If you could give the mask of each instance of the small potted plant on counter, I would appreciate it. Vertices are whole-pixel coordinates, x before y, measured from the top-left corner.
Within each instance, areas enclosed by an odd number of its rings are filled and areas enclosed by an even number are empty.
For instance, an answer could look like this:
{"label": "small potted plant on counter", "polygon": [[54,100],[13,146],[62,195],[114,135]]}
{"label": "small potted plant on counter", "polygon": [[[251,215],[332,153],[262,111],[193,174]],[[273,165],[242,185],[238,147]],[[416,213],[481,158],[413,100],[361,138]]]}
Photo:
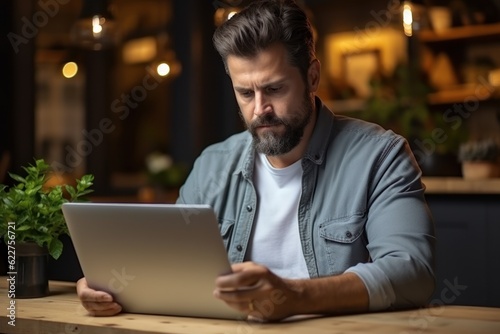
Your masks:
{"label": "small potted plant on counter", "polygon": [[158,151],[153,151],[146,156],[145,162],[146,172],[145,171],[147,185],[141,188],[139,192],[139,199],[143,202],[154,202],[158,203],[175,202],[178,196],[178,191],[186,179],[188,172],[187,166],[183,164],[174,162],[173,158],[168,154]]}
{"label": "small potted plant on counter", "polygon": [[460,145],[458,157],[462,165],[462,174],[465,179],[483,179],[500,177],[500,144],[492,139],[485,139],[487,140],[470,141]]}
{"label": "small potted plant on counter", "polygon": [[56,185],[52,187],[47,187],[47,182],[51,176],[56,176],[51,173],[50,166],[42,159],[37,159],[35,163],[23,168],[27,175],[25,176],[9,173],[10,177],[17,183],[9,187],[0,184],[0,234],[7,246],[7,277],[16,281],[16,298],[22,298],[39,297],[48,294],[48,255],[56,259],[61,255],[63,246],[59,237],[64,234],[69,234],[61,208],[62,204],[69,201],[78,201],[85,195],[93,191],[90,188],[93,183],[93,175],[88,174],[76,180],[76,187],[69,185]]}

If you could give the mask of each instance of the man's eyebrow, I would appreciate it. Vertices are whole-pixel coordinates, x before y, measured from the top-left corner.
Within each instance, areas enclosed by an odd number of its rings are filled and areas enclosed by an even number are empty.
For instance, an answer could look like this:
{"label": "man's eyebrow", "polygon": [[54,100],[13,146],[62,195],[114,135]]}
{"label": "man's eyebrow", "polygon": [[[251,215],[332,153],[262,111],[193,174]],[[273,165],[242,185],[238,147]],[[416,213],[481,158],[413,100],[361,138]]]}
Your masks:
{"label": "man's eyebrow", "polygon": [[[263,84],[258,86],[257,88],[260,89],[266,88],[272,86],[279,85],[283,84],[286,80],[286,78],[284,78],[270,82],[267,82]],[[251,87],[235,86],[234,85],[234,89],[237,91],[243,91],[252,90],[255,88]]]}
{"label": "man's eyebrow", "polygon": [[264,89],[266,87],[280,85],[284,84],[284,83],[287,79],[285,78],[284,78],[271,82],[267,83],[263,85]]}
{"label": "man's eyebrow", "polygon": [[239,91],[246,91],[251,89],[249,88],[238,86],[234,86],[234,90]]}

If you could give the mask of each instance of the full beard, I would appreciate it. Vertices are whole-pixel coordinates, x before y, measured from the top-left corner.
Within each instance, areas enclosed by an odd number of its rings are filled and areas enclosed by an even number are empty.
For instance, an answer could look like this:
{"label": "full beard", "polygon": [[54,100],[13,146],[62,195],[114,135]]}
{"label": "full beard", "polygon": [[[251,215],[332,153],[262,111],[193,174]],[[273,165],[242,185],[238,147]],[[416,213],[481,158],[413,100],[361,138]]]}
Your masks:
{"label": "full beard", "polygon": [[[302,104],[298,110],[293,114],[285,118],[279,118],[273,113],[267,113],[246,126],[253,137],[253,146],[256,152],[264,154],[268,156],[277,156],[285,154],[289,152],[298,145],[304,134],[304,130],[311,119],[312,114],[314,110],[312,98],[306,90]],[[263,132],[259,135],[256,129],[261,126],[278,126],[280,125],[284,126],[284,131],[275,132],[274,130],[270,129]]]}

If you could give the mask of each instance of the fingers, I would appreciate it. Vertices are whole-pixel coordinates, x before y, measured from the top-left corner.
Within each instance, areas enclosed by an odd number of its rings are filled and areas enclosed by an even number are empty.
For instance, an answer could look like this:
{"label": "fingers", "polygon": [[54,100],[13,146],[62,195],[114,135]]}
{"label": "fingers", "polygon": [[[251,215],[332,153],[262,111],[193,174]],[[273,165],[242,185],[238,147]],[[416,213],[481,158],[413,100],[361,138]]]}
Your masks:
{"label": "fingers", "polygon": [[83,278],[77,281],[77,294],[81,302],[84,307],[91,315],[96,316],[111,316],[117,314],[121,312],[122,308],[119,304],[113,301],[113,298],[110,294],[103,291],[99,291],[89,288],[86,280],[87,279]]}
{"label": "fingers", "polygon": [[109,294],[103,291],[97,291],[88,287],[86,279],[82,277],[77,283],[77,294],[80,300],[87,302],[113,302],[113,297]]}
{"label": "fingers", "polygon": [[229,274],[220,276],[215,280],[216,288],[222,291],[247,290],[254,290],[261,286],[263,280],[270,275],[269,270],[265,267],[256,264],[251,262],[245,262],[232,265],[233,272]]}
{"label": "fingers", "polygon": [[251,262],[246,262],[232,265],[233,273],[220,276],[216,279],[216,288],[213,293],[215,297],[221,299],[231,306],[241,311],[252,312],[252,300],[266,295],[267,291],[270,287],[268,281],[269,278],[272,274],[267,268]]}
{"label": "fingers", "polygon": [[250,301],[241,301],[235,302],[225,301],[227,305],[243,313],[245,313],[249,314],[254,311],[254,307],[250,305],[252,305]]}
{"label": "fingers", "polygon": [[94,302],[86,302],[82,301],[82,304],[87,311],[88,311],[90,315],[95,316],[112,316],[117,314],[121,312],[122,308],[118,303],[114,302],[104,302],[106,303],[98,302],[100,303]]}
{"label": "fingers", "polygon": [[291,314],[291,310],[288,302],[291,292],[287,282],[276,275],[266,267],[250,262],[244,262],[232,266],[233,272],[229,274],[220,276],[216,280],[216,287],[213,293],[215,297],[223,301],[230,306],[238,310],[247,314],[251,318],[257,320],[273,321],[281,319]]}
{"label": "fingers", "polygon": [[236,263],[232,264],[231,267],[233,272],[238,272],[252,270],[264,270],[267,268],[266,267],[250,261],[246,261],[248,262]]}

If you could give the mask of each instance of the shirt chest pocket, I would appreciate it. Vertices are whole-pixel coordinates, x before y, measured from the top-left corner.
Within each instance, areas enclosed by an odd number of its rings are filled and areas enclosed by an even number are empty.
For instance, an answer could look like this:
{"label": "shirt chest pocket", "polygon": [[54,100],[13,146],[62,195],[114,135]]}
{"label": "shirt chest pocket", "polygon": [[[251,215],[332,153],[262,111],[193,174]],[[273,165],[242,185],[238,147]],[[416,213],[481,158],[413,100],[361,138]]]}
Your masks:
{"label": "shirt chest pocket", "polygon": [[235,220],[219,219],[219,225],[220,233],[222,237],[226,250],[228,250],[233,232],[234,228]]}
{"label": "shirt chest pocket", "polygon": [[365,229],[366,218],[366,214],[361,214],[323,222],[318,226],[319,230],[319,244],[321,252],[320,261],[326,274],[338,274],[343,272],[350,267],[355,265],[360,262],[366,262],[369,256],[366,247],[366,237],[364,233]]}

